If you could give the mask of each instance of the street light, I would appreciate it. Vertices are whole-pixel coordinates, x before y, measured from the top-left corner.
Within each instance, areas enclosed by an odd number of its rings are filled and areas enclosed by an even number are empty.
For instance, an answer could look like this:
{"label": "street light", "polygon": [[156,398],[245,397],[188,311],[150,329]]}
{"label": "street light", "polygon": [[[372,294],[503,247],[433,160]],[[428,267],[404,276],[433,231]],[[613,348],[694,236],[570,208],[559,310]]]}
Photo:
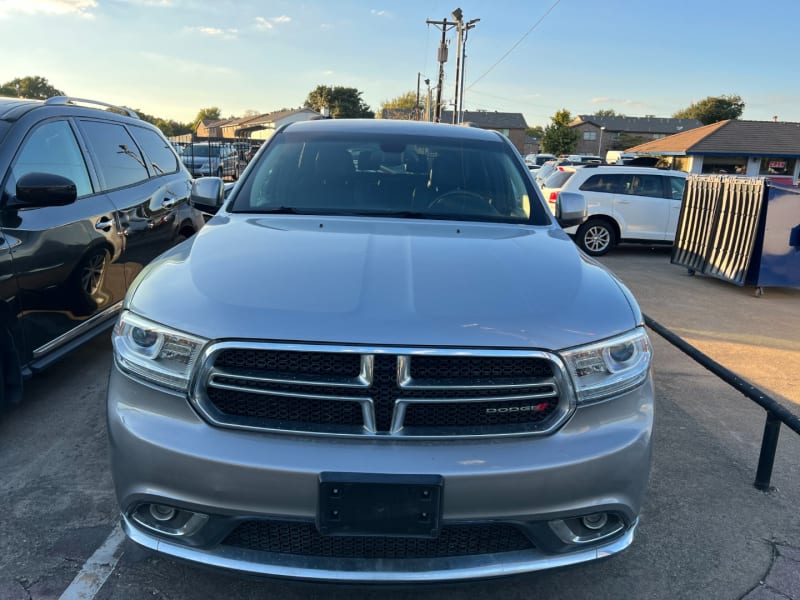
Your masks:
{"label": "street light", "polygon": [[600,129],[600,135],[598,149],[598,155],[602,157],[602,143],[603,133],[606,128],[605,126],[601,126]]}

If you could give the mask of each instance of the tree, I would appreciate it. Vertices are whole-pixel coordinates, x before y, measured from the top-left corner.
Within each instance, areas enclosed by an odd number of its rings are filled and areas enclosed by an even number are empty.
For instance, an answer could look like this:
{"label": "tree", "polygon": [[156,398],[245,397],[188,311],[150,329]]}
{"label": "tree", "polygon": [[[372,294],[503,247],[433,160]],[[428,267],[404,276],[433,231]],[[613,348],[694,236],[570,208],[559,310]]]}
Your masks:
{"label": "tree", "polygon": [[619,137],[609,145],[609,150],[626,150],[651,140],[645,136],[638,136],[627,133],[620,133]]}
{"label": "tree", "polygon": [[680,110],[673,114],[673,118],[698,119],[702,124],[706,125],[729,119],[738,119],[742,114],[745,108],[745,104],[739,95],[723,95],[721,96],[710,96],[698,102],[692,104],[687,108]]}
{"label": "tree", "polygon": [[320,85],[310,92],[304,104],[305,107],[321,112],[323,108],[327,108],[331,118],[374,118],[374,113],[361,97],[362,92],[354,88],[339,86],[332,87]]}
{"label": "tree", "polygon": [[541,126],[535,126],[526,129],[526,135],[541,140],[544,134],[544,128]]}
{"label": "tree", "polygon": [[545,128],[541,141],[542,148],[545,152],[557,155],[572,153],[576,147],[578,142],[578,132],[568,124],[573,120],[570,112],[566,109],[562,109],[556,113],[551,119],[551,124]]}
{"label": "tree", "polygon": [[34,99],[46,99],[53,96],[65,96],[64,92],[50,85],[46,78],[38,76],[29,76],[14,79],[0,86],[0,95]]}
{"label": "tree", "polygon": [[613,117],[615,116],[622,117],[626,116],[624,114],[618,113],[613,109],[601,109],[594,112],[594,116],[603,117]]}
{"label": "tree", "polygon": [[191,130],[196,132],[198,126],[200,122],[207,119],[210,120],[217,120],[221,119],[221,111],[219,107],[208,107],[200,110],[195,118],[191,124]]}
{"label": "tree", "polygon": [[388,100],[384,100],[381,105],[381,109],[394,109],[407,110],[417,108],[417,92],[411,90],[397,97]]}

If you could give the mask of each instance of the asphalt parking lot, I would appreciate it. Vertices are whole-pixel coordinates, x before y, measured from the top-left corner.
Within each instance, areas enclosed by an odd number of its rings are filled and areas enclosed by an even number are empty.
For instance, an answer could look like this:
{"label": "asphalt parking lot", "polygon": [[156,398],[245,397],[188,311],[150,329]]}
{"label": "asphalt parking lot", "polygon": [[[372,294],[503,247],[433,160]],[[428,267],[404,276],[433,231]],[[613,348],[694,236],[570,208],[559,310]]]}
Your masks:
{"label": "asphalt parking lot", "polygon": [[[634,545],[626,552],[606,561],[513,578],[434,588],[348,588],[246,579],[150,556],[127,543],[117,544],[116,508],[107,461],[104,397],[111,362],[109,338],[103,336],[28,383],[25,403],[0,418],[0,586],[3,600],[59,598],[137,599],[264,598],[457,598],[618,598],[800,599],[800,521],[796,509],[800,494],[800,437],[783,427],[770,492],[758,492],[753,486],[765,412],[653,333],[657,395],[654,465],[649,492]],[[669,249],[627,245],[602,259],[633,291],[647,314],[799,413],[800,397],[796,375],[800,370],[800,290],[770,288],[758,299],[751,288],[740,288],[714,279],[688,276],[685,269],[669,264]]]}

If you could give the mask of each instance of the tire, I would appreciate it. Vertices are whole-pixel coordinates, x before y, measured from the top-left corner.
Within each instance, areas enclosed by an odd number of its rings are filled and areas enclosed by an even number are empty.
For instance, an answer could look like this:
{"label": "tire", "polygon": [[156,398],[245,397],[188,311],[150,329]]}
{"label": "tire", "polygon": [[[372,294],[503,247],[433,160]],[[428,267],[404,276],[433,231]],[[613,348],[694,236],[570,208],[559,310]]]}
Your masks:
{"label": "tire", "polygon": [[87,315],[93,313],[98,308],[98,297],[103,285],[110,257],[109,252],[103,248],[96,248],[88,253],[81,261],[69,281],[69,292],[72,299],[71,308],[76,315]]}
{"label": "tire", "polygon": [[600,219],[592,219],[581,225],[577,232],[576,241],[579,247],[587,254],[591,256],[601,256],[606,254],[616,243],[616,234],[614,228],[608,221]]}
{"label": "tire", "polygon": [[79,268],[80,291],[86,298],[93,298],[101,288],[104,279],[109,256],[107,250],[102,249],[93,252],[84,258]]}

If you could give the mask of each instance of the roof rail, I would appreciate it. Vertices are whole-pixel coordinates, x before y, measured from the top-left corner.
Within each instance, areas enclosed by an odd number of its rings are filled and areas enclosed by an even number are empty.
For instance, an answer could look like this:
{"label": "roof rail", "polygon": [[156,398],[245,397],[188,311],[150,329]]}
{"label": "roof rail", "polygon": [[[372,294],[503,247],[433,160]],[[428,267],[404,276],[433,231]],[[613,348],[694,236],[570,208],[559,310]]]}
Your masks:
{"label": "roof rail", "polygon": [[110,108],[121,112],[130,117],[138,119],[140,118],[136,112],[130,109],[99,101],[88,99],[65,96],[53,96],[44,101],[46,105],[62,105],[78,103],[90,104]]}

